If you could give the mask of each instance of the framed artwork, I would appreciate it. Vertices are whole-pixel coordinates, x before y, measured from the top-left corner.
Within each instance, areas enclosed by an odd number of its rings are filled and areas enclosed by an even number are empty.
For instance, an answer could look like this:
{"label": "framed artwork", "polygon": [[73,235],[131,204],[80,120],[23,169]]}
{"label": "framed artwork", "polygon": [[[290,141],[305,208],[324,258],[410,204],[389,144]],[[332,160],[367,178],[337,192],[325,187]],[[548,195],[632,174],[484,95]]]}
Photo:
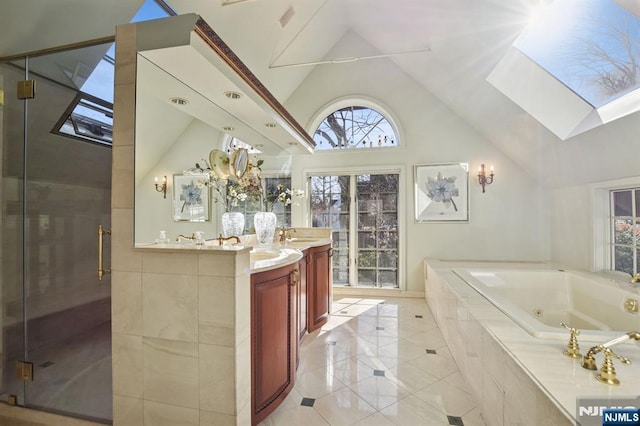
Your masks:
{"label": "framed artwork", "polygon": [[173,175],[173,219],[177,222],[185,221],[190,222],[204,222],[210,220],[210,205],[209,186],[204,184],[210,179],[206,174],[200,175]]}
{"label": "framed artwork", "polygon": [[468,192],[469,182],[468,163],[442,163],[438,164],[414,165],[415,202],[415,222],[464,222],[469,221],[469,196]]}

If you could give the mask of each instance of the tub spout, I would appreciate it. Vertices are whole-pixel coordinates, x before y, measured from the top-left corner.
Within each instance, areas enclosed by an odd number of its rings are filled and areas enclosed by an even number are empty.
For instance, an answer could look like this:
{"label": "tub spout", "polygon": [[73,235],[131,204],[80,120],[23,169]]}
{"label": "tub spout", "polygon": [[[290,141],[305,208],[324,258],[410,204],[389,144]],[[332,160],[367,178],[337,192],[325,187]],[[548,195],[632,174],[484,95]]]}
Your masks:
{"label": "tub spout", "polygon": [[582,365],[583,368],[591,370],[595,370],[598,368],[596,366],[595,355],[600,352],[604,350],[612,347],[618,344],[632,339],[640,342],[640,332],[636,331],[632,331],[613,339],[600,345],[594,346],[590,348],[583,358]]}

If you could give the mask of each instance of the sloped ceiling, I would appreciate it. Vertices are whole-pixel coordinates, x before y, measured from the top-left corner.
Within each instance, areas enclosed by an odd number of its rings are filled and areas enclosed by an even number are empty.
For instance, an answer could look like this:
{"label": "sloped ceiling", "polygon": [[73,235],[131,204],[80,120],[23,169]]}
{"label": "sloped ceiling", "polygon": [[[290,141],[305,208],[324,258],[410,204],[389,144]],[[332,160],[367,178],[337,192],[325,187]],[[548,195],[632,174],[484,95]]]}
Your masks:
{"label": "sloped ceiling", "polygon": [[[635,114],[572,138],[562,141],[486,81],[488,75],[530,21],[539,7],[550,0],[255,0],[226,5],[196,0],[174,0],[170,3],[180,12],[200,13],[283,103],[315,66],[347,67],[342,63],[351,60],[369,60],[372,66],[379,66],[375,59],[361,59],[377,55],[389,57],[397,66],[441,100],[531,175],[547,186],[573,185],[637,175],[635,161],[640,154],[640,146],[632,138],[640,129],[639,115]],[[348,30],[355,32],[375,48],[375,52],[348,52],[339,58],[325,56]],[[637,0],[617,0],[619,4],[633,12],[638,13]],[[291,6],[295,13],[283,29],[279,20]]]}
{"label": "sloped ceiling", "polygon": [[[559,139],[486,81],[487,76],[529,22],[536,8],[549,0],[244,0],[228,3],[224,0],[168,0],[177,13],[199,13],[283,104],[315,67],[349,67],[341,62],[370,61],[371,66],[380,66],[381,61],[364,57],[385,56],[437,97],[542,184],[552,186],[578,184],[637,175],[636,159],[640,157],[640,145],[633,140],[640,131],[640,117],[637,113],[564,141]],[[35,23],[6,19],[5,7],[19,7],[19,0],[7,0],[0,7],[1,32],[0,57],[4,46],[19,42],[17,35],[39,34],[44,31],[73,32],[73,40],[90,38],[95,31],[84,31],[86,26],[68,27],[37,21],[43,26],[37,31]],[[78,1],[75,10],[84,13],[86,23],[99,16],[100,26],[110,18],[113,25],[127,21],[110,14],[99,15],[104,8],[118,11],[138,5],[140,0]],[[340,59],[326,56],[349,30],[355,32],[376,51],[347,52]],[[615,0],[635,14],[640,12],[637,0]],[[291,7],[294,13],[283,27],[280,20]],[[9,40],[3,36],[11,32]]]}

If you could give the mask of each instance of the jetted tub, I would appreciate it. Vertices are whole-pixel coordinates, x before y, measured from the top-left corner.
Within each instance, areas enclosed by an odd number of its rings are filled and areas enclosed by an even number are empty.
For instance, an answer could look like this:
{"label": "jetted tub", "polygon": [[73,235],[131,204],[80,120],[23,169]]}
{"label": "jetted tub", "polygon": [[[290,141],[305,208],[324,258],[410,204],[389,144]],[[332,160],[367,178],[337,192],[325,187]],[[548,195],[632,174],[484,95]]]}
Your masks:
{"label": "jetted tub", "polygon": [[529,333],[537,338],[568,339],[568,331],[560,326],[561,321],[580,330],[579,341],[597,341],[602,342],[630,331],[640,330],[640,314],[625,311],[625,302],[629,299],[639,300],[639,290],[626,283],[602,275],[575,271],[551,270],[526,270],[504,269],[459,268],[452,271]]}

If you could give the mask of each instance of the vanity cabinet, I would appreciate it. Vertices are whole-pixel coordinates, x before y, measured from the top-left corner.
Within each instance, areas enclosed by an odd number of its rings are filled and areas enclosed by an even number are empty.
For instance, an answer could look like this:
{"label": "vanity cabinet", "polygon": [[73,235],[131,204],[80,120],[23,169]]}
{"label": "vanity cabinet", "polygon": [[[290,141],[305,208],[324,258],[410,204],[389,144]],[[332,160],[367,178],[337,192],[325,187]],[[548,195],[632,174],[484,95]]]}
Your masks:
{"label": "vanity cabinet", "polygon": [[297,360],[298,333],[297,314],[298,284],[300,280],[299,261],[276,269],[251,274],[251,393],[252,425],[258,424],[280,405],[294,385]]}
{"label": "vanity cabinet", "polygon": [[307,275],[307,307],[308,311],[307,320],[307,328],[309,332],[313,332],[324,325],[328,319],[331,303],[332,270],[331,265],[332,251],[331,244],[309,248],[309,254],[310,260],[308,264]]}

